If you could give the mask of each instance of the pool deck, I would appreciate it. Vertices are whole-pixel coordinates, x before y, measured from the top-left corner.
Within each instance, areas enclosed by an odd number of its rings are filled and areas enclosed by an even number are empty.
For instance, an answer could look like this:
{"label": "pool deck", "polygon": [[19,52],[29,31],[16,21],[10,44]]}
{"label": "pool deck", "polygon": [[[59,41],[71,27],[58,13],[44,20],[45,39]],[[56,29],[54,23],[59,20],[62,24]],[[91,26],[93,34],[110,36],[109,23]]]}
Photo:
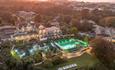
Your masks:
{"label": "pool deck", "polygon": [[84,54],[85,53],[89,53],[87,54],[92,55],[91,52],[92,48],[90,47],[86,48],[84,48],[79,51],[68,53],[70,52],[61,52],[63,53],[62,58],[65,58],[70,59],[76,57],[78,57]]}

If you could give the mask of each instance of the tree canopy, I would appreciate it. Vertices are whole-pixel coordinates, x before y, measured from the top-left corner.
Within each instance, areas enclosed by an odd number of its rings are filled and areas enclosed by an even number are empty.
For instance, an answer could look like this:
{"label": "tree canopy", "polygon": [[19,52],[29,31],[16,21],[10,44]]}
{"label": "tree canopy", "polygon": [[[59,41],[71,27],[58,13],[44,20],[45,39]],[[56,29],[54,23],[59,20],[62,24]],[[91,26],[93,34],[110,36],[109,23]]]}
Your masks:
{"label": "tree canopy", "polygon": [[109,68],[111,69],[109,70],[114,69],[115,69],[115,64],[114,61],[115,57],[114,53],[115,55],[115,50],[114,49],[115,45],[110,42],[111,41],[107,41],[101,38],[98,38],[94,39],[91,43],[91,45],[93,49],[92,51],[101,62]]}

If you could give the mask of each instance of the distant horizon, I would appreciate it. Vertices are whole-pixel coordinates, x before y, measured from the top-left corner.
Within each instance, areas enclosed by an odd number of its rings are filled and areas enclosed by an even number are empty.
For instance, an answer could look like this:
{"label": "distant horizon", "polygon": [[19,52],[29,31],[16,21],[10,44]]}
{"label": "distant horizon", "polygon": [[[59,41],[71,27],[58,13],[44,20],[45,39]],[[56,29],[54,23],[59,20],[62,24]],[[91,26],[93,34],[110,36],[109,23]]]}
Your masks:
{"label": "distant horizon", "polygon": [[[113,3],[114,2],[115,3],[115,0],[69,0],[69,1],[78,1],[78,2],[109,2],[109,3]],[[47,0],[41,0],[41,1],[47,1]],[[37,0],[33,0],[33,1],[37,1]],[[38,1],[39,1],[39,0]],[[65,0],[66,1],[66,0]]]}
{"label": "distant horizon", "polygon": [[[94,3],[92,2],[97,3],[104,3],[102,2],[107,3],[115,3],[115,0],[70,0],[68,1],[72,1],[85,2],[91,2]],[[47,0],[0,0],[1,1],[49,1]],[[65,0],[65,1],[66,1],[67,0]]]}
{"label": "distant horizon", "polygon": [[115,4],[115,0],[72,0],[74,1],[78,1],[89,2],[106,2],[113,3],[114,2]]}

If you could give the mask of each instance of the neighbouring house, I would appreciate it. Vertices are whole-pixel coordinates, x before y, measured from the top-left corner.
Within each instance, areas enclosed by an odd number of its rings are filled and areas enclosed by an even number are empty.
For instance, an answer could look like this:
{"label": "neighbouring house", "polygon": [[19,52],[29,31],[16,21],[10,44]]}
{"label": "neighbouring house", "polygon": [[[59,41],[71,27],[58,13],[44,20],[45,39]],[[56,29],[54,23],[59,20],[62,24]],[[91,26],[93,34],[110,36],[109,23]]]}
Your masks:
{"label": "neighbouring house", "polygon": [[4,26],[0,27],[0,39],[4,41],[9,40],[11,39],[11,35],[13,35],[15,33],[16,29],[16,27],[14,26]]}
{"label": "neighbouring house", "polygon": [[39,28],[39,33],[38,31],[39,35],[39,36],[41,40],[44,39],[50,38],[55,36],[59,36],[62,32],[61,32],[60,28],[56,27],[57,26],[52,26],[47,28],[42,25],[40,25]]}
{"label": "neighbouring house", "polygon": [[[14,35],[12,35],[12,39],[15,40],[27,40],[27,41],[34,38],[34,39],[38,39],[38,32],[37,34],[38,30],[37,32],[38,29],[35,24],[34,20],[33,20],[35,16],[35,13],[33,12],[19,11],[14,15],[18,17],[18,18],[17,22],[18,20],[16,27],[16,31]],[[24,20],[21,20],[22,19]]]}
{"label": "neighbouring house", "polygon": [[115,37],[115,28],[107,27],[103,27],[98,25],[94,25],[95,29],[94,28],[96,35],[103,35]]}

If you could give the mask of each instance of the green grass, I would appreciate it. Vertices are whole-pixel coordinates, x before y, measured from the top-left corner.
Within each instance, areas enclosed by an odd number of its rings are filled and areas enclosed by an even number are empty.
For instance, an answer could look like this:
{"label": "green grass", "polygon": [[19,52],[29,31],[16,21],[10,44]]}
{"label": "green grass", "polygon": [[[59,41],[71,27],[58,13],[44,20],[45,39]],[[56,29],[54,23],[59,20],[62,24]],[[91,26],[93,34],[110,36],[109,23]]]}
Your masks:
{"label": "green grass", "polygon": [[82,55],[82,56],[74,58],[67,60],[68,61],[59,65],[57,65],[52,68],[48,69],[49,70],[56,70],[60,67],[61,67],[72,64],[77,64],[78,66],[78,68],[87,67],[91,67],[95,65],[95,64],[100,62],[99,61],[97,58],[93,57],[90,55],[86,53]]}

